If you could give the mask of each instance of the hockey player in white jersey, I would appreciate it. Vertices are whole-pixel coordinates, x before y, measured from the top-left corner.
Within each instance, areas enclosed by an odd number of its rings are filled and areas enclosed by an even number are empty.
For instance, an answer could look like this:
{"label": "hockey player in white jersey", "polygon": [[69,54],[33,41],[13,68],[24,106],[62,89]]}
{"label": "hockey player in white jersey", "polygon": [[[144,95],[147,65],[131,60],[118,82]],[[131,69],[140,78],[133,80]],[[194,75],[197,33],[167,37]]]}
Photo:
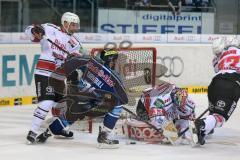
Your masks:
{"label": "hockey player in white jersey", "polygon": [[192,131],[195,135],[195,143],[201,145],[205,144],[205,136],[215,128],[218,127],[222,127],[224,123],[228,120],[235,109],[240,96],[240,55],[239,42],[236,37],[228,37],[226,40],[222,38],[218,39],[213,42],[213,54],[214,52],[213,66],[216,73],[211,82],[208,88],[208,92],[209,108],[210,114],[205,118],[197,119],[193,125]]}
{"label": "hockey player in white jersey", "polygon": [[[145,91],[144,90],[138,103],[136,112],[139,117],[143,120],[148,121],[159,129],[163,131],[167,129],[174,130],[179,133],[186,129],[188,126],[188,121],[195,119],[195,103],[189,98],[186,90],[176,87],[174,84],[164,83],[149,89]],[[190,136],[188,131],[182,136],[188,140],[189,140]],[[168,139],[171,143],[172,139]],[[166,132],[163,132],[163,136],[164,134]],[[175,139],[179,137],[175,137]]]}
{"label": "hockey player in white jersey", "polygon": [[[73,13],[67,12],[62,15],[61,22],[62,26],[60,27],[48,23],[40,25],[33,25],[26,28],[25,32],[30,38],[34,42],[40,42],[41,46],[41,54],[36,66],[34,74],[35,78],[36,91],[38,100],[38,107],[34,110],[33,118],[30,130],[27,136],[28,143],[45,142],[49,135],[47,130],[44,132],[40,131],[40,127],[45,119],[49,111],[60,102],[63,98],[63,91],[65,87],[64,80],[65,78],[64,71],[61,67],[68,55],[62,51],[61,48],[67,51],[73,55],[80,55],[82,47],[78,39],[73,35],[78,31],[80,24],[80,20],[78,16]],[[67,124],[65,124],[61,117],[58,117],[50,124],[49,128],[52,133],[56,135],[60,135],[64,137],[73,137],[73,133],[67,129]],[[51,43],[46,39],[49,39],[57,45]]]}

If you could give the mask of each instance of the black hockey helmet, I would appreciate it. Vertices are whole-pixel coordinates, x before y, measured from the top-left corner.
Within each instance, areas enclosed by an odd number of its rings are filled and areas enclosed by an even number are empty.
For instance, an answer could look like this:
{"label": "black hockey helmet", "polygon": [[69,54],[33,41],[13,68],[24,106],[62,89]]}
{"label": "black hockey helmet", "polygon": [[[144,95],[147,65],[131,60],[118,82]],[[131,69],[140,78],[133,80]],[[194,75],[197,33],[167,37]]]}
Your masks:
{"label": "black hockey helmet", "polygon": [[112,69],[116,68],[115,67],[115,63],[118,57],[118,51],[110,49],[110,50],[105,49],[101,51],[100,54],[100,58],[104,61],[104,65]]}

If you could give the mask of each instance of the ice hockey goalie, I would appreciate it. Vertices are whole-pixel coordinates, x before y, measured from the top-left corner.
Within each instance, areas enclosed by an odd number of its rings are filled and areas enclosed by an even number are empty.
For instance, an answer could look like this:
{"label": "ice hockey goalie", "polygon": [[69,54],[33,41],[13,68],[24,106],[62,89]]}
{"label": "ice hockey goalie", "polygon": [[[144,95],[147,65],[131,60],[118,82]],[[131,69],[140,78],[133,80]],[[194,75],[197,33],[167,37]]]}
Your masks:
{"label": "ice hockey goalie", "polygon": [[[149,89],[143,91],[136,109],[138,120],[134,119],[128,119],[126,123],[125,131],[129,138],[133,138],[138,140],[151,142],[153,143],[164,142],[175,144],[176,141],[179,140],[178,134],[184,130],[188,127],[188,121],[194,119],[195,115],[194,111],[195,105],[193,101],[189,98],[186,90],[179,88],[172,84],[164,83]],[[190,137],[189,132],[185,132],[181,139],[185,139],[187,142]],[[155,129],[146,124],[145,121],[149,122],[162,132],[159,132]]]}

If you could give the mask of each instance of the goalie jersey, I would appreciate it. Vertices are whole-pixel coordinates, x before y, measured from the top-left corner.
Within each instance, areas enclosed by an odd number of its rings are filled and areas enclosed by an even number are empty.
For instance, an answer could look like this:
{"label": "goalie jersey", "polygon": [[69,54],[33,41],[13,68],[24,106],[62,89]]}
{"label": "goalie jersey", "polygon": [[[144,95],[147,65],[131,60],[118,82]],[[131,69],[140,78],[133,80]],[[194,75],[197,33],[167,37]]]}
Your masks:
{"label": "goalie jersey", "polygon": [[[155,117],[164,117],[168,120],[185,119],[190,119],[194,118],[195,114],[194,113],[195,105],[193,101],[186,95],[184,104],[182,105],[177,105],[175,95],[176,95],[175,91],[178,89],[175,85],[167,83],[164,83],[153,88],[149,89],[143,93],[141,97],[141,101],[143,104],[146,110],[148,115],[151,120]],[[159,118],[156,118],[156,123],[160,123],[162,122],[158,122]]]}
{"label": "goalie jersey", "polygon": [[[66,53],[65,53],[53,44],[52,44],[45,39],[43,38],[40,42],[42,47],[41,48],[41,53],[40,57],[36,66],[35,74],[46,76],[50,77],[50,76],[59,80],[64,80],[65,76],[63,69],[61,69],[55,70],[59,67],[60,67],[66,58],[67,57]],[[41,25],[43,28],[45,32],[45,36],[52,41],[65,50],[72,54],[79,54],[79,53],[82,48],[81,44],[78,39],[74,36],[70,35],[65,32],[59,27],[52,24],[47,23]],[[32,42],[39,42],[39,40],[34,38],[31,31],[34,26],[28,26],[25,31],[25,34],[30,38]]]}

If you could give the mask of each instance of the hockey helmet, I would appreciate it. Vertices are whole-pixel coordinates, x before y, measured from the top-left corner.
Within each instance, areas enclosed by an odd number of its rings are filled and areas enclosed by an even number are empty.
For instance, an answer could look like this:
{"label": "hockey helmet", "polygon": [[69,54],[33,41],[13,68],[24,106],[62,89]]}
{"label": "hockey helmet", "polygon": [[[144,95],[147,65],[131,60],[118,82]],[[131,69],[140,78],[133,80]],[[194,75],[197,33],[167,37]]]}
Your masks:
{"label": "hockey helmet", "polygon": [[240,43],[236,36],[230,36],[226,38],[225,43],[225,48],[232,46],[240,47],[239,46]]}
{"label": "hockey helmet", "polygon": [[218,55],[224,50],[225,46],[225,40],[222,38],[217,38],[219,39],[215,39],[212,44],[212,48],[213,52],[214,55]]}
{"label": "hockey helmet", "polygon": [[[77,29],[80,29],[80,21],[79,17],[75,14],[70,12],[66,12],[62,15],[61,19],[61,23],[64,28],[67,32],[69,32],[68,29],[69,29],[69,25],[72,23],[75,23],[77,25]],[[67,22],[68,23],[68,27],[64,27],[64,22]]]}
{"label": "hockey helmet", "polygon": [[116,68],[115,67],[115,61],[117,60],[118,56],[118,51],[114,50],[110,49],[112,50],[104,50],[106,49],[102,50],[100,53],[100,57],[102,61],[103,60],[104,61],[104,65],[110,67],[112,69]]}

